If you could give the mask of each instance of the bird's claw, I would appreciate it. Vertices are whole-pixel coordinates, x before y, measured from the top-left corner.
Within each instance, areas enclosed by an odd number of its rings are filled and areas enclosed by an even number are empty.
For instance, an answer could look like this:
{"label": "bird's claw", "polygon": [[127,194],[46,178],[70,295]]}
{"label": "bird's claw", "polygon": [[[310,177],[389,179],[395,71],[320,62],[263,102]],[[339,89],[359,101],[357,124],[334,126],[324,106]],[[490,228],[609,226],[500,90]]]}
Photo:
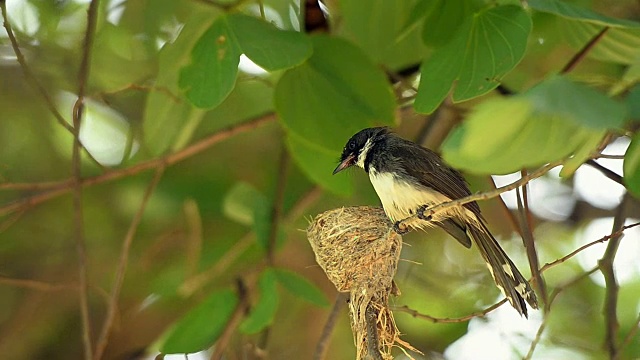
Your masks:
{"label": "bird's claw", "polygon": [[397,221],[393,224],[393,228],[396,233],[400,235],[406,234],[409,230],[408,226],[402,221]]}
{"label": "bird's claw", "polygon": [[432,217],[432,215],[430,215],[426,216],[425,213],[428,207],[427,205],[422,205],[417,211],[416,213],[418,218],[422,220],[429,221],[431,221]]}

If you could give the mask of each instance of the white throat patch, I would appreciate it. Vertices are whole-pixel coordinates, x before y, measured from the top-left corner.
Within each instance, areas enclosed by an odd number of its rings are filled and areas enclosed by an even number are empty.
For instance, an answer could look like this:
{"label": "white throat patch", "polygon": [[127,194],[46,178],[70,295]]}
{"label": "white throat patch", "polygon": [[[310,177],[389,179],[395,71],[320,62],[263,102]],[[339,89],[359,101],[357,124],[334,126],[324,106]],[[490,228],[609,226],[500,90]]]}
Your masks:
{"label": "white throat patch", "polygon": [[356,165],[363,169],[365,168],[365,160],[367,156],[367,155],[371,148],[373,144],[373,143],[370,137],[366,142],[363,148],[359,154],[357,160]]}

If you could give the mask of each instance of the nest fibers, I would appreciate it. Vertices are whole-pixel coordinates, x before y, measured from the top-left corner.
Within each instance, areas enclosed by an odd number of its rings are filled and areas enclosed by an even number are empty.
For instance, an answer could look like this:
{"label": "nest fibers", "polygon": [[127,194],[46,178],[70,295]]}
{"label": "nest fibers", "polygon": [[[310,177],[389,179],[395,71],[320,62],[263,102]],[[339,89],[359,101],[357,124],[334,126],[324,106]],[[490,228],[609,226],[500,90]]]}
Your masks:
{"label": "nest fibers", "polygon": [[392,313],[388,307],[389,294],[398,295],[393,279],[396,272],[402,245],[402,238],[394,230],[382,208],[362,206],[330,210],[316,216],[307,229],[307,237],[316,256],[316,260],[339,291],[350,293],[349,307],[352,329],[357,350],[357,359],[373,358],[377,360],[392,359],[391,349],[395,343],[416,352],[409,344],[401,340]]}

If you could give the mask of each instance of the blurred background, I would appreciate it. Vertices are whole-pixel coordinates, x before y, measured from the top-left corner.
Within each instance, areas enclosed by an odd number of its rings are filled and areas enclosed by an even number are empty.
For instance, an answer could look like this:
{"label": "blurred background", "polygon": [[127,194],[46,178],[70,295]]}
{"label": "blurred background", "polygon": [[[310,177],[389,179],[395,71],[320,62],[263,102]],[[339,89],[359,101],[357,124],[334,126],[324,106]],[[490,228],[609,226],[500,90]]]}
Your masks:
{"label": "blurred background", "polygon": [[[159,354],[168,331],[193,309],[221,289],[235,289],[236,279],[243,279],[251,291],[267,266],[296,272],[312,290],[308,297],[279,285],[271,319],[260,331],[233,332],[226,349],[225,359],[311,359],[337,293],[316,262],[304,232],[311,218],[323,211],[343,206],[380,204],[365,173],[356,169],[341,174],[329,188],[316,176],[328,177],[333,169],[320,158],[311,174],[308,168],[314,157],[302,157],[288,141],[287,124],[275,117],[274,88],[284,71],[265,71],[243,55],[235,88],[218,105],[208,108],[195,107],[177,81],[198,37],[226,10],[262,17],[281,29],[299,31],[301,2],[295,1],[100,0],[98,7],[80,139],[93,160],[82,150],[82,208],[86,254],[89,333],[96,348],[106,319],[113,318],[102,357],[110,359],[152,359]],[[83,328],[78,296],[80,286],[74,216],[72,165],[73,135],[61,123],[71,124],[78,88],[89,0],[7,0],[4,8],[29,72],[21,66],[6,28],[0,31],[0,359],[83,359]],[[538,344],[531,356],[537,359],[609,359],[604,344],[606,324],[602,313],[608,287],[601,272],[595,270],[608,244],[603,241],[543,272],[550,295],[557,291],[551,312],[531,311],[527,321],[507,304],[483,316],[449,323],[436,323],[400,310],[394,313],[403,339],[425,354],[410,354],[417,359],[512,359],[526,357],[533,342]],[[631,132],[615,133],[596,165],[583,165],[570,178],[559,178],[560,167],[531,182],[527,190],[531,225],[541,266],[566,256],[577,248],[611,234],[615,216],[623,211],[628,225],[640,222],[639,203],[619,182]],[[455,105],[446,100],[435,117],[418,114],[411,109],[420,61],[434,49],[420,40],[419,30],[411,30],[396,42],[418,1],[367,3],[330,0],[323,3],[330,34],[353,43],[387,77],[396,102],[392,122],[395,132],[438,150],[448,133],[466,117],[475,100]],[[436,318],[459,318],[485,309],[503,299],[475,248],[467,250],[440,230],[407,234],[396,279],[402,295],[391,299],[393,308],[406,307]],[[501,81],[510,90],[526,89],[566,64],[585,42],[550,14],[535,11],[525,59]],[[637,334],[640,309],[640,229],[626,229],[615,259],[620,359],[640,358],[640,339]],[[479,204],[494,234],[526,277],[531,273],[517,225],[519,213],[514,190]],[[574,78],[600,87],[622,77],[628,65],[587,56],[573,73]],[[350,359],[356,357],[348,316],[343,308],[329,342],[326,359]],[[618,18],[639,19],[640,5],[632,0],[570,2]],[[465,173],[474,192],[508,184],[520,178],[520,173],[492,176]],[[110,305],[126,238],[131,241],[116,308]],[[636,28],[622,47],[640,43],[640,34]],[[337,146],[321,156],[337,161],[341,148]],[[342,145],[353,131],[347,130],[331,139]],[[191,359],[210,358],[212,349],[187,356]],[[262,300],[256,291],[250,298],[254,305]],[[207,319],[191,328],[208,327]],[[265,248],[265,236],[274,242]]]}

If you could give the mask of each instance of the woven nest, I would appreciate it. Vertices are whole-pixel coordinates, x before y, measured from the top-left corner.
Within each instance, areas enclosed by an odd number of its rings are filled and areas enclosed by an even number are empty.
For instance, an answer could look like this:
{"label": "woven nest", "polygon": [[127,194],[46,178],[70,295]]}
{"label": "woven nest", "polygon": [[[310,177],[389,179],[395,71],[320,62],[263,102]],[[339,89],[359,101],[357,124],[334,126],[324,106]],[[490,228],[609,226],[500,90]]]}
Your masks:
{"label": "woven nest", "polygon": [[357,359],[392,359],[391,348],[396,344],[415,351],[410,345],[399,339],[399,333],[388,305],[389,294],[398,295],[393,279],[396,272],[402,245],[402,238],[394,231],[391,223],[381,208],[361,206],[336,209],[319,214],[311,223],[307,230],[307,236],[319,264],[338,291],[351,293],[349,306],[352,329],[357,350]]}

